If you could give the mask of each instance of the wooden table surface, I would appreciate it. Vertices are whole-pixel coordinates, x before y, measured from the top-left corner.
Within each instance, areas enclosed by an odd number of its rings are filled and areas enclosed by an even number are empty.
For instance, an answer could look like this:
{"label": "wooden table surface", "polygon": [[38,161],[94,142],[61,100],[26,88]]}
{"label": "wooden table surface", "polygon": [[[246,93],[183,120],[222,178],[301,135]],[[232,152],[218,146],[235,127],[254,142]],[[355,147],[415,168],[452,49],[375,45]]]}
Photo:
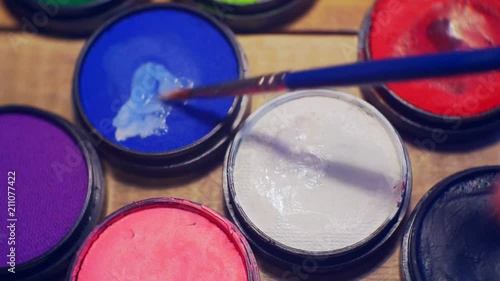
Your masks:
{"label": "wooden table surface", "polygon": [[[319,0],[304,16],[288,26],[272,30],[272,32],[237,36],[247,54],[250,66],[250,73],[254,75],[283,70],[323,66],[356,61],[357,33],[363,16],[374,0]],[[22,27],[9,13],[5,8],[4,3],[0,2],[0,84],[0,105],[15,104],[24,104],[34,106],[58,114],[74,122],[71,100],[71,87],[74,65],[85,40],[70,40],[62,38],[54,38],[23,32]],[[206,205],[224,214],[224,207],[221,184],[221,166],[208,173],[188,180],[153,180],[146,178],[132,177],[124,178],[116,174],[111,166],[105,162],[106,174],[106,185],[108,192],[108,213],[137,200],[155,197],[168,196],[189,199]],[[422,148],[418,143],[424,141],[406,136],[405,142],[409,151],[414,175],[412,202],[412,209],[428,189],[447,176],[465,169],[478,166],[500,164],[500,142],[498,138],[483,142],[465,144],[444,150],[428,149]],[[400,276],[400,250],[401,230],[385,251],[360,265],[341,272],[320,277],[306,275],[296,276],[296,279],[284,279],[284,274],[291,268],[279,268],[259,259],[263,280],[372,280],[397,281],[402,280]],[[252,99],[253,111],[274,96],[267,95]],[[359,91],[354,88],[340,89],[359,97]]]}

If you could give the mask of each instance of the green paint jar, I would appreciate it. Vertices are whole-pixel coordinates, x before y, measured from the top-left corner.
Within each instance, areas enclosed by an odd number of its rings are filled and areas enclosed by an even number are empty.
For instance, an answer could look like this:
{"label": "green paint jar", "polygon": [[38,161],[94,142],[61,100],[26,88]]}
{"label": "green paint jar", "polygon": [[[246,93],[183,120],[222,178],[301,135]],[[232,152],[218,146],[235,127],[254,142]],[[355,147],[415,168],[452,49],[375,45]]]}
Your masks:
{"label": "green paint jar", "polygon": [[55,4],[63,6],[76,6],[80,5],[93,4],[101,2],[103,2],[104,1],[94,0],[40,0],[40,2],[50,4]]}
{"label": "green paint jar", "polygon": [[276,26],[290,21],[304,13],[308,8],[314,4],[315,0],[175,0],[179,2],[193,5],[206,11],[212,14],[230,26],[233,30],[243,32],[249,32],[258,31]]}
{"label": "green paint jar", "polygon": [[216,2],[222,3],[234,5],[239,5],[241,6],[252,5],[263,1],[257,0],[219,0]]}
{"label": "green paint jar", "polygon": [[22,26],[23,30],[28,30],[32,33],[40,33],[40,32],[69,37],[85,37],[91,34],[106,21],[117,14],[131,7],[140,3],[149,2],[146,0],[18,0],[14,1],[8,1],[12,11]]}

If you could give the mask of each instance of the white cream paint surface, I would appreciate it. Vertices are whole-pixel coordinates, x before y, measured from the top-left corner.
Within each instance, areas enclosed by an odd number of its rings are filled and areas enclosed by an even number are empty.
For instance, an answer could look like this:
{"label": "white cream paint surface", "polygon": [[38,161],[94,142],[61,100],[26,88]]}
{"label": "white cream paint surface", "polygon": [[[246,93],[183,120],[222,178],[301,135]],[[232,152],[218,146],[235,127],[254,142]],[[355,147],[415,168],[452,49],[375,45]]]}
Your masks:
{"label": "white cream paint surface", "polygon": [[326,90],[295,93],[272,101],[253,115],[235,139],[235,165],[231,168],[234,178],[235,200],[254,225],[267,236],[289,247],[312,252],[322,252],[342,249],[367,239],[396,215],[402,195],[401,187],[406,173],[406,163],[403,146],[397,134],[381,114],[362,100],[349,95]]}

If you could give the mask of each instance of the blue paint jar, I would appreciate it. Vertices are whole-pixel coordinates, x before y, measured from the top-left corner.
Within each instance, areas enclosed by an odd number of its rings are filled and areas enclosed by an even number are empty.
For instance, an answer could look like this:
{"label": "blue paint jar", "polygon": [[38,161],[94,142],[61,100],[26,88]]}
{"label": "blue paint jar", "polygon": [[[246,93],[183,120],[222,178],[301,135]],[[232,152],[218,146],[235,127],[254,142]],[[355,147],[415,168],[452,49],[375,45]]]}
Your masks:
{"label": "blue paint jar", "polygon": [[246,72],[246,65],[244,55],[233,34],[230,30],[202,12],[182,6],[169,4],[151,4],[119,15],[97,31],[86,44],[77,62],[73,86],[73,99],[78,119],[82,125],[94,138],[97,148],[119,167],[142,174],[163,175],[169,172],[177,173],[205,167],[223,150],[232,135],[244,118],[248,103],[247,97],[228,97],[213,99],[194,99],[184,102],[162,102],[155,98],[161,92],[184,86],[203,86],[243,78]]}

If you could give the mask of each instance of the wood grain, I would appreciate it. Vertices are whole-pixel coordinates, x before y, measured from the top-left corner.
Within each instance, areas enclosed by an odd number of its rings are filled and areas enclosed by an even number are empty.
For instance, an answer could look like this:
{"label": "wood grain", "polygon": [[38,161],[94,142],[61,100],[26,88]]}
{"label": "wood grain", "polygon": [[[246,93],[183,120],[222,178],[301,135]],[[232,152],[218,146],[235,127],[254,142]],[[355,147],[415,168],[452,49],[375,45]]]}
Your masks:
{"label": "wood grain", "polygon": [[374,2],[374,0],[319,0],[302,16],[279,30],[285,32],[294,33],[292,32],[301,33],[313,32],[316,33],[355,33],[360,29],[361,23],[365,15]]}
{"label": "wood grain", "polygon": [[[286,33],[334,33],[338,32],[345,33],[356,33],[366,12],[375,0],[316,0],[314,5],[300,17],[295,19],[289,24],[283,27],[273,29],[273,32]],[[23,16],[15,15],[9,12],[5,7],[6,1],[17,1],[15,0],[0,0],[0,30],[5,29],[22,29],[25,24],[23,21]],[[168,0],[151,0],[151,2],[162,3],[172,1]]]}
{"label": "wood grain", "polygon": [[[41,108],[73,120],[70,92],[74,65],[83,43],[81,40],[72,41],[26,35],[19,33],[0,33],[0,40],[5,43],[0,45],[0,105],[11,104],[25,104]],[[323,66],[355,61],[356,57],[356,38],[351,36],[288,35],[249,35],[238,37],[247,54],[252,75],[287,69],[296,69]],[[207,173],[184,179],[169,179],[155,180],[121,174],[106,164],[106,182],[108,193],[108,213],[134,201],[152,197],[169,196],[189,199],[206,205],[220,212],[224,212],[224,208],[221,187],[221,166]],[[452,151],[435,151],[423,149],[413,144],[414,139],[408,139],[406,143],[413,166],[414,184],[412,208],[428,189],[446,176],[470,167],[494,164],[500,164],[500,142],[483,146],[472,145],[465,149],[456,149]],[[399,249],[400,233],[380,255],[367,261],[362,265],[334,274],[321,277],[312,277],[304,273],[295,279],[284,279],[291,268],[278,268],[259,259],[263,280],[267,281],[276,280],[350,280],[397,281],[401,280],[399,273],[400,258]],[[252,99],[252,110],[256,109],[274,96],[266,95]],[[352,88],[342,90],[359,96],[359,90]]]}

